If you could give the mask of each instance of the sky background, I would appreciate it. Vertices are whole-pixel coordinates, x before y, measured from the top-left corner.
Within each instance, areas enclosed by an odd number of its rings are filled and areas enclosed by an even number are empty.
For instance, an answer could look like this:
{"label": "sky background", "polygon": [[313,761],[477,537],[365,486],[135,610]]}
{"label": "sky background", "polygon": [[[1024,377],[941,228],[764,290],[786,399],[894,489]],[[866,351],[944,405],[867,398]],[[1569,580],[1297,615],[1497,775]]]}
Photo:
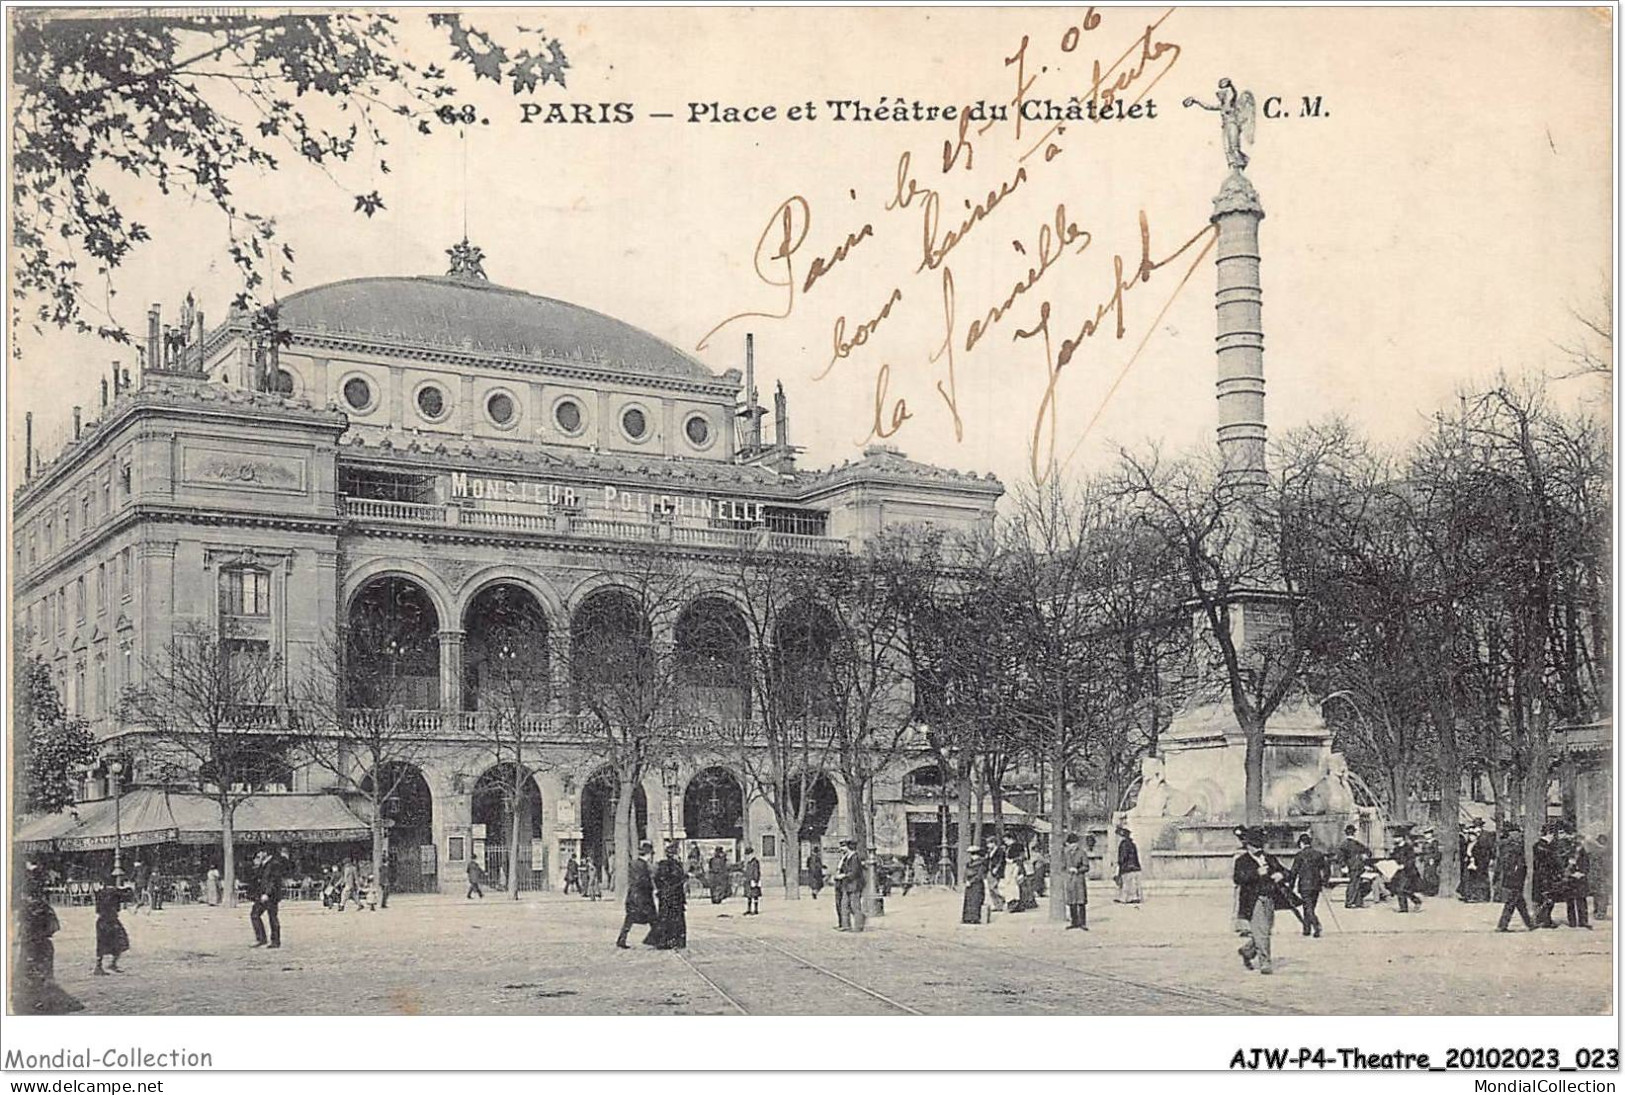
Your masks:
{"label": "sky background", "polygon": [[[276,215],[298,258],[287,292],[354,276],[444,274],[447,249],[467,230],[494,282],[598,309],[665,338],[718,370],[742,366],[744,333],[754,331],[763,401],[782,379],[805,466],[823,466],[859,456],[875,418],[877,378],[887,366],[886,423],[899,397],[912,416],[889,441],[914,458],[1024,481],[1047,373],[1039,342],[1012,338],[1048,304],[1057,343],[1112,297],[1114,255],[1136,267],[1143,210],[1157,256],[1202,231],[1225,173],[1217,115],[1179,107],[1188,94],[1210,98],[1220,76],[1295,111],[1302,96],[1321,96],[1322,118],[1259,119],[1250,176],[1268,212],[1261,231],[1268,416],[1273,432],[1340,412],[1385,442],[1413,437],[1464,383],[1564,364],[1560,348],[1583,334],[1572,312],[1598,313],[1611,295],[1612,206],[1609,13],[1580,9],[1176,9],[1150,35],[1166,45],[1126,94],[1155,101],[1155,119],[1068,124],[1053,159],[1021,158],[1049,126],[1031,122],[972,133],[973,159],[940,171],[954,123],[831,122],[825,99],[894,97],[938,104],[1011,101],[1021,39],[1033,99],[1088,93],[1097,59],[1107,71],[1167,9],[1100,9],[1098,24],[1069,36],[1084,9],[910,10],[621,10],[477,14],[480,26],[541,25],[566,45],[570,85],[525,96],[459,79],[489,125],[396,136],[386,176],[359,162],[329,178],[299,165],[239,184],[246,205]],[[1056,448],[1079,473],[1102,467],[1119,445],[1201,443],[1215,427],[1211,254],[1179,285],[1189,261],[1173,264],[1124,296],[1121,340],[1110,316],[1059,375]],[[172,320],[188,290],[215,323],[237,289],[218,212],[117,182],[109,189],[154,235],[116,274],[114,315],[137,332],[152,301]],[[958,337],[1024,277],[1059,204],[1091,242],[1055,264],[953,369],[961,430],[935,387],[946,379],[941,269],[920,272],[921,204],[887,211],[906,151],[920,186],[938,189],[944,231],[1025,165],[1029,175],[950,253]],[[69,436],[73,403],[93,409],[110,359],[135,364],[132,350],[55,332],[23,339],[9,369],[8,472],[20,475],[22,412],[36,412],[36,445],[49,458]],[[757,239],[792,195],[811,211],[794,278],[868,223],[873,231],[796,302],[788,318],[740,320],[695,346],[730,314],[783,311],[787,292],[753,273]],[[628,125],[519,125],[521,102],[632,102],[638,120]],[[686,124],[688,102],[819,104],[814,122]],[[832,328],[843,315],[849,332],[881,310],[894,287],[902,295],[868,343],[831,367]],[[422,63],[448,59],[421,10],[400,12],[402,40]],[[370,220],[352,211],[353,195],[378,187],[388,206]],[[1594,381],[1565,381],[1561,399],[1598,399]]]}

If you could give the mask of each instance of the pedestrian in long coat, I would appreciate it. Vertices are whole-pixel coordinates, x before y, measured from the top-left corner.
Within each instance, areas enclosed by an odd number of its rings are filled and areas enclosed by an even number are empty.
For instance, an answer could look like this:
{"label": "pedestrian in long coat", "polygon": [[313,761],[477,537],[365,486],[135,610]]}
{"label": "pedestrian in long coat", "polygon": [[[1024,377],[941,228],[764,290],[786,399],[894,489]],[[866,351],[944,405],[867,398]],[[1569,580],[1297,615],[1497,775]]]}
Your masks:
{"label": "pedestrian in long coat", "polygon": [[580,865],[578,869],[578,891],[589,900],[597,901],[602,899],[604,864],[595,860]]}
{"label": "pedestrian in long coat", "polygon": [[730,896],[729,863],[724,849],[718,845],[710,859],[708,867],[708,883],[712,905],[720,904]]}
{"label": "pedestrian in long coat", "polygon": [[1567,921],[1569,926],[1590,929],[1589,916],[1589,884],[1590,862],[1589,853],[1576,833],[1569,835],[1569,848],[1565,863],[1564,895],[1566,902]]}
{"label": "pedestrian in long coat", "polygon": [[1548,825],[1534,845],[1531,862],[1533,896],[1538,903],[1534,918],[1536,926],[1542,928],[1555,928],[1551,914],[1556,901],[1562,897],[1563,863],[1556,846],[1556,831]]}
{"label": "pedestrian in long coat", "polygon": [[627,937],[633,924],[648,924],[652,928],[643,941],[645,945],[653,945],[657,942],[655,925],[657,917],[653,879],[650,863],[653,855],[652,844],[645,842],[640,845],[638,858],[631,865],[625,903],[625,918],[615,945],[619,948],[628,949]]}
{"label": "pedestrian in long coat", "polygon": [[817,899],[818,895],[825,885],[825,869],[821,854],[821,850],[815,845],[810,852],[807,863],[809,883],[813,899]]}
{"label": "pedestrian in long coat", "polygon": [[760,915],[759,904],[762,892],[761,879],[761,864],[752,848],[747,847],[743,883],[744,893],[747,903],[745,915]]}
{"label": "pedestrian in long coat", "polygon": [[1249,934],[1238,952],[1247,969],[1257,968],[1265,975],[1273,972],[1271,944],[1274,918],[1278,903],[1290,904],[1290,895],[1282,888],[1288,874],[1277,859],[1264,851],[1264,835],[1259,830],[1248,830],[1244,838],[1244,851],[1235,858],[1232,881],[1240,889],[1240,909],[1248,914]]}
{"label": "pedestrian in long coat", "polygon": [[1351,823],[1345,827],[1345,838],[1338,850],[1338,858],[1345,868],[1348,880],[1345,895],[1345,908],[1363,908],[1365,887],[1364,872],[1370,858],[1370,849],[1356,838],[1357,827]]}
{"label": "pedestrian in long coat", "polygon": [[576,857],[572,854],[569,858],[565,868],[563,893],[568,894],[574,890],[579,894],[581,890],[580,884],[580,869]]}
{"label": "pedestrian in long coat", "polygon": [[1330,867],[1327,855],[1314,845],[1312,836],[1308,833],[1301,833],[1298,839],[1298,851],[1293,861],[1290,874],[1290,883],[1302,900],[1302,929],[1305,936],[1321,937],[1322,926],[1317,914],[1317,908],[1321,892],[1330,878]]}
{"label": "pedestrian in long coat", "polygon": [[865,883],[865,865],[857,847],[856,841],[849,838],[842,842],[844,851],[835,879],[837,892],[838,910],[841,914],[843,925],[840,930],[863,932],[865,925],[865,914],[861,904]]}
{"label": "pedestrian in long coat", "polygon": [[1589,888],[1594,904],[1595,920],[1608,920],[1612,885],[1612,869],[1611,850],[1607,834],[1599,834],[1594,838],[1595,853],[1591,858],[1591,871],[1589,877]]}
{"label": "pedestrian in long coat", "polygon": [[1536,924],[1532,921],[1524,892],[1527,870],[1521,830],[1515,825],[1503,826],[1503,841],[1497,856],[1499,875],[1498,896],[1503,905],[1496,931],[1508,932],[1513,912],[1519,913],[1526,930],[1533,930]]}
{"label": "pedestrian in long coat", "polygon": [[967,858],[963,890],[962,923],[981,925],[984,921],[984,911],[987,905],[987,898],[985,882],[987,871],[987,863],[979,848],[970,848]]}
{"label": "pedestrian in long coat", "polygon": [[[105,975],[109,972],[122,972],[118,965],[119,957],[129,949],[130,945],[128,934],[119,917],[122,906],[133,898],[129,892],[116,884],[110,875],[105,877],[95,895],[96,923],[96,964],[93,972],[97,975]],[[108,970],[103,969],[103,957],[111,959]]]}
{"label": "pedestrian in long coat", "polygon": [[679,848],[674,844],[667,848],[666,858],[654,869],[653,882],[658,908],[654,945],[662,949],[686,949],[686,884],[688,875],[678,857]]}
{"label": "pedestrian in long coat", "polygon": [[84,1010],[84,1004],[64,991],[54,980],[54,943],[51,937],[60,930],[59,920],[48,900],[36,865],[29,864],[23,899],[14,912],[18,919],[17,930],[19,963],[13,974],[12,987],[15,1011],[27,1014],[59,1014]]}
{"label": "pedestrian in long coat", "polygon": [[1069,833],[1065,839],[1062,861],[1064,873],[1064,896],[1069,916],[1068,929],[1088,930],[1086,920],[1088,897],[1088,878],[1090,863],[1086,849],[1075,833]]}

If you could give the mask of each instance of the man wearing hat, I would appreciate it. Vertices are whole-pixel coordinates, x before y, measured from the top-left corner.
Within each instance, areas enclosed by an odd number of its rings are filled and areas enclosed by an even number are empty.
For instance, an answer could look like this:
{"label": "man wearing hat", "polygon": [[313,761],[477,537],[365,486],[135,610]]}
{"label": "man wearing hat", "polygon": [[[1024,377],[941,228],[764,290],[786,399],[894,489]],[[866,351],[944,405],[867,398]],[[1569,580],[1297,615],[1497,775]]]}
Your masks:
{"label": "man wearing hat", "polygon": [[1419,891],[1420,883],[1416,865],[1416,853],[1408,827],[1398,830],[1390,856],[1397,864],[1397,868],[1390,882],[1390,889],[1397,898],[1398,912],[1407,913],[1411,911],[1410,906],[1414,902],[1417,911],[1421,911],[1422,901]]}
{"label": "man wearing hat", "polygon": [[1370,856],[1370,849],[1356,838],[1357,829],[1355,825],[1350,824],[1345,827],[1345,838],[1338,849],[1338,858],[1346,870],[1348,881],[1345,896],[1345,907],[1351,909],[1363,908],[1364,884],[1363,875]]}
{"label": "man wearing hat", "polygon": [[1141,865],[1136,844],[1128,827],[1118,826],[1115,833],[1119,836],[1117,875],[1118,892],[1114,901],[1125,904],[1140,904],[1143,900],[1143,890],[1141,880]]}
{"label": "man wearing hat", "polygon": [[621,949],[629,949],[627,938],[633,924],[651,924],[651,937],[657,912],[656,908],[650,862],[653,855],[653,845],[647,841],[639,845],[639,854],[631,865],[625,902],[625,916],[615,945]]}
{"label": "man wearing hat", "polygon": [[1321,937],[1322,927],[1317,914],[1317,907],[1321,892],[1330,876],[1329,862],[1324,852],[1314,845],[1311,833],[1305,832],[1299,835],[1297,842],[1298,849],[1291,868],[1291,883],[1302,900],[1303,935]]}
{"label": "man wearing hat", "polygon": [[1538,904],[1534,916],[1535,926],[1541,928],[1556,928],[1551,915],[1556,902],[1562,895],[1563,863],[1557,847],[1557,823],[1547,821],[1534,845],[1531,856],[1532,894]]}
{"label": "man wearing hat", "polygon": [[762,891],[761,880],[761,866],[753,847],[746,847],[745,852],[746,859],[743,872],[743,883],[747,906],[744,915],[760,915],[759,903]]}
{"label": "man wearing hat", "polygon": [[1090,866],[1088,856],[1076,833],[1069,833],[1065,839],[1063,855],[1065,898],[1069,915],[1069,929],[1088,930],[1086,916],[1088,899],[1087,882]]}
{"label": "man wearing hat", "polygon": [[1487,831],[1482,820],[1474,819],[1469,825],[1462,842],[1462,878],[1459,895],[1464,902],[1472,903],[1488,901],[1490,897],[1490,871],[1494,855],[1494,834]]}
{"label": "man wearing hat", "polygon": [[1517,911],[1527,931],[1534,928],[1524,894],[1527,869],[1521,830],[1516,824],[1503,825],[1501,848],[1498,854],[1499,870],[1499,895],[1503,905],[1496,931],[1508,932],[1513,913]]}
{"label": "man wearing hat", "polygon": [[843,853],[835,878],[839,919],[838,930],[862,932],[866,923],[861,905],[864,882],[864,865],[855,840],[849,838],[842,841]]}
{"label": "man wearing hat", "polygon": [[1239,908],[1247,916],[1250,935],[1238,952],[1247,969],[1258,968],[1264,975],[1273,973],[1271,939],[1278,893],[1288,874],[1278,860],[1264,852],[1264,838],[1260,829],[1247,829],[1244,838],[1244,849],[1234,861],[1233,880],[1240,892]]}

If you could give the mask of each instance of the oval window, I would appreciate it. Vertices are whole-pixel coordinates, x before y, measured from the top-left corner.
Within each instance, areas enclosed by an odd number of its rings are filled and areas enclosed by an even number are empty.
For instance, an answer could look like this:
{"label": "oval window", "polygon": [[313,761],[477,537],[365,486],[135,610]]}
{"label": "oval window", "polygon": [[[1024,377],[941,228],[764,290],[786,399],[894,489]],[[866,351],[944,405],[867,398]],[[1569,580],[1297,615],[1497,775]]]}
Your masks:
{"label": "oval window", "polygon": [[647,432],[647,421],[644,412],[637,408],[629,408],[623,413],[622,422],[623,429],[628,437],[634,440],[641,440]]}
{"label": "oval window", "polygon": [[565,400],[557,404],[554,411],[556,424],[564,432],[573,434],[580,430],[583,421],[581,407],[572,400]]}
{"label": "oval window", "polygon": [[285,369],[278,368],[270,379],[269,390],[275,394],[290,396],[294,393],[294,380],[292,374]]}
{"label": "oval window", "polygon": [[348,405],[354,410],[363,411],[369,408],[372,402],[372,387],[366,379],[359,377],[352,377],[343,384],[343,395]]}
{"label": "oval window", "polygon": [[446,409],[444,392],[439,388],[433,385],[427,385],[419,389],[416,399],[418,408],[424,417],[431,420],[437,420],[443,416]]}
{"label": "oval window", "polygon": [[501,427],[512,423],[516,414],[516,408],[513,398],[505,393],[499,392],[491,395],[487,402],[487,412],[492,421]]}
{"label": "oval window", "polygon": [[711,435],[711,428],[708,420],[702,416],[696,415],[687,420],[685,427],[686,434],[691,443],[697,447],[703,447],[709,443]]}

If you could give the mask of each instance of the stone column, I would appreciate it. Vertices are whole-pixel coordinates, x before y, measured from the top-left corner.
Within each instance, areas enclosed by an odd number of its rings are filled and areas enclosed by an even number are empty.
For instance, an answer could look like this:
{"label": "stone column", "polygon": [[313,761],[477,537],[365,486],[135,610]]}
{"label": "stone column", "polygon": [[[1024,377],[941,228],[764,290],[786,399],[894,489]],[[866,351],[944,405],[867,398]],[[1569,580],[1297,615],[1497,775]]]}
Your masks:
{"label": "stone column", "polygon": [[439,642],[440,708],[444,711],[456,713],[463,709],[462,683],[462,659],[464,636],[462,631],[449,630],[438,632]]}
{"label": "stone column", "polygon": [[1265,390],[1258,231],[1264,212],[1257,193],[1240,170],[1231,172],[1214,201],[1212,220],[1217,229],[1216,254],[1217,374],[1218,440],[1227,477],[1237,484],[1255,487],[1266,484],[1265,448],[1267,435],[1264,402]]}

